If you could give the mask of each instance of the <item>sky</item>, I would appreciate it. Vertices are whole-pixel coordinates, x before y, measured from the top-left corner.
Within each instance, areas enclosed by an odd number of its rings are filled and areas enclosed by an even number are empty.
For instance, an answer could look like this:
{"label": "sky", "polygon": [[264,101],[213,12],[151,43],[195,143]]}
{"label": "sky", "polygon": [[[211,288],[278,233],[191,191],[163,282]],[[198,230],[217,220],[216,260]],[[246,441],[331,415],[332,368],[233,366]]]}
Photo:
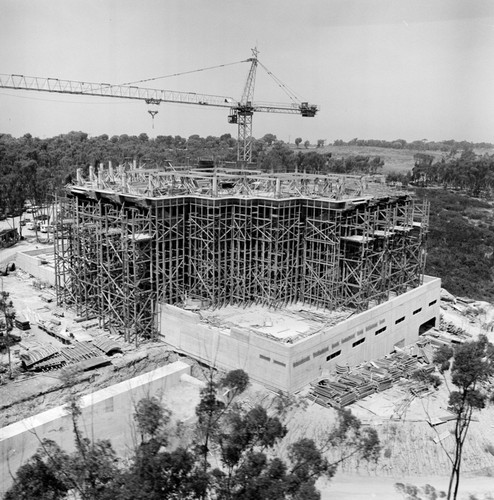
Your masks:
{"label": "sky", "polygon": [[[144,87],[213,94],[240,100],[250,67],[251,48],[258,47],[260,62],[303,101],[319,105],[320,111],[314,119],[285,114],[255,113],[253,120],[253,135],[258,138],[269,132],[286,141],[302,140],[375,139],[494,141],[494,2],[487,0],[88,0],[0,0],[0,73],[118,84],[154,79],[137,85]],[[110,98],[46,93],[0,88],[0,132],[19,137],[27,133],[41,138],[81,130],[93,136],[147,133],[151,138],[159,135],[204,136],[237,133],[235,126],[227,123],[228,110],[162,102],[153,123],[145,102]],[[289,97],[261,66],[257,71],[254,101],[290,103]],[[215,66],[223,67],[176,76],[168,76]]]}

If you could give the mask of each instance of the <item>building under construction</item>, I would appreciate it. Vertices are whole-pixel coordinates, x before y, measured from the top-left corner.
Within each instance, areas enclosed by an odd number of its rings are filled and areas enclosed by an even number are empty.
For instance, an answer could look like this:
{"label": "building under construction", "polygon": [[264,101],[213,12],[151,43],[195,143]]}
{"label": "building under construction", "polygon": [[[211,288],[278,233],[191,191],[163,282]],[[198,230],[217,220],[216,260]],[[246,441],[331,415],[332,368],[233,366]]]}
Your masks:
{"label": "building under construction", "polygon": [[[433,292],[424,282],[425,245],[428,223],[428,204],[416,202],[407,192],[390,191],[384,184],[362,176],[298,174],[267,174],[256,171],[192,171],[113,168],[100,166],[96,174],[92,169],[85,180],[79,172],[76,184],[68,188],[68,197],[61,202],[61,215],[56,225],[55,256],[58,302],[76,307],[78,314],[97,314],[104,326],[121,332],[130,343],[163,335],[174,347],[211,363],[223,364],[216,354],[202,355],[181,344],[167,328],[173,323],[168,314],[197,314],[190,309],[224,310],[228,307],[260,307],[265,311],[278,311],[295,306],[329,315],[348,311],[347,317],[367,314],[398,297],[406,297],[414,290],[414,308],[422,290],[427,289],[426,301],[439,292],[439,280],[434,280]],[[438,308],[434,309],[420,325],[438,318]],[[295,383],[271,384],[289,390],[301,384]],[[291,349],[298,341],[284,339]]]}

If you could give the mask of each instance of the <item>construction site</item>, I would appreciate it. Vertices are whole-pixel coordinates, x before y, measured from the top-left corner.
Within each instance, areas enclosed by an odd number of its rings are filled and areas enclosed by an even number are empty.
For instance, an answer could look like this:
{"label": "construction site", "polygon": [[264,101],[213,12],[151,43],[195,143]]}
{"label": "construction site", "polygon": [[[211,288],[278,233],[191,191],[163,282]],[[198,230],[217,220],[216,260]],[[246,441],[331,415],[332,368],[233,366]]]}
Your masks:
{"label": "construction site", "polygon": [[77,182],[68,188],[67,197],[60,201],[60,212],[55,231],[55,274],[58,306],[73,307],[80,316],[97,316],[101,327],[121,335],[126,342],[137,344],[146,339],[162,339],[177,350],[218,368],[244,368],[254,379],[278,389],[293,391],[305,386],[335,363],[351,365],[393,352],[394,347],[409,344],[438,322],[440,280],[424,276],[426,234],[428,226],[428,205],[416,203],[408,193],[391,190],[371,177],[303,174],[268,174],[257,171],[220,169],[205,171],[167,167],[160,170],[100,166],[97,172],[90,168],[88,179],[78,172]]}

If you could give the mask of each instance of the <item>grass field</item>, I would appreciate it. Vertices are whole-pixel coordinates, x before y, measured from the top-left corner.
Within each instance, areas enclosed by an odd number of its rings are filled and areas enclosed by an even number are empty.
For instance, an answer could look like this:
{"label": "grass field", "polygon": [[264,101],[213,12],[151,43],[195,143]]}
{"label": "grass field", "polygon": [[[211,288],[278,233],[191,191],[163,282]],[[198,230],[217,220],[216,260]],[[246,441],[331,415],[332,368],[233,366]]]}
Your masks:
{"label": "grass field", "polygon": [[[379,155],[384,161],[384,165],[382,173],[396,172],[405,173],[412,170],[414,166],[414,156],[418,151],[405,149],[403,150],[377,147],[337,146],[329,145],[322,148],[317,148],[311,147],[307,149],[303,147],[298,149],[294,146],[290,145],[295,152],[299,151],[303,152],[316,151],[322,154],[327,153],[332,153],[333,157],[337,158],[361,155],[374,157]],[[436,151],[426,151],[425,153],[433,155],[437,161],[440,159],[444,153]]]}
{"label": "grass field", "polygon": [[[296,152],[303,152],[316,151],[322,154],[327,153],[332,153],[335,158],[345,158],[349,156],[357,156],[357,155],[374,157],[379,155],[384,161],[384,165],[382,173],[387,173],[394,172],[405,173],[412,170],[414,166],[414,155],[420,152],[433,155],[435,159],[434,161],[439,161],[442,157],[448,154],[441,151],[424,151],[404,149],[403,150],[386,148],[363,146],[339,146],[327,145],[322,148],[318,148],[311,146],[307,149],[303,147],[297,148],[293,143],[289,146]],[[480,156],[486,154],[490,155],[494,154],[494,149],[482,148],[477,148],[473,151]]]}

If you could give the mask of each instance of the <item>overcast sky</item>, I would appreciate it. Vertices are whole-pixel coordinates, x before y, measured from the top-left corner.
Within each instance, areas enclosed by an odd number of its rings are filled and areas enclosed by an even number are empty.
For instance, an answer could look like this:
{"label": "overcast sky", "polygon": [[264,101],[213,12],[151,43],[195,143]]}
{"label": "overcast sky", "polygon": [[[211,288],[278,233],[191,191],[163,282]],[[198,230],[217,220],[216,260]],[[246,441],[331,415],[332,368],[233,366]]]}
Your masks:
{"label": "overcast sky", "polygon": [[[258,46],[260,61],[302,100],[320,105],[320,113],[314,119],[293,115],[258,113],[254,116],[253,135],[258,138],[269,132],[286,141],[301,137],[312,141],[359,138],[422,140],[450,139],[494,142],[494,1],[488,0],[113,0],[0,0],[0,73],[119,84],[242,61],[251,56],[251,47]],[[236,135],[236,127],[227,123],[228,110],[162,103],[153,128],[147,104],[137,101],[0,89],[0,131],[18,137],[28,132],[38,137],[48,137],[78,129],[93,135],[108,134],[189,135]],[[240,99],[250,65],[246,62],[216,69],[139,84],[153,88],[210,93]],[[257,69],[255,101],[289,102],[288,98],[262,68]]]}

